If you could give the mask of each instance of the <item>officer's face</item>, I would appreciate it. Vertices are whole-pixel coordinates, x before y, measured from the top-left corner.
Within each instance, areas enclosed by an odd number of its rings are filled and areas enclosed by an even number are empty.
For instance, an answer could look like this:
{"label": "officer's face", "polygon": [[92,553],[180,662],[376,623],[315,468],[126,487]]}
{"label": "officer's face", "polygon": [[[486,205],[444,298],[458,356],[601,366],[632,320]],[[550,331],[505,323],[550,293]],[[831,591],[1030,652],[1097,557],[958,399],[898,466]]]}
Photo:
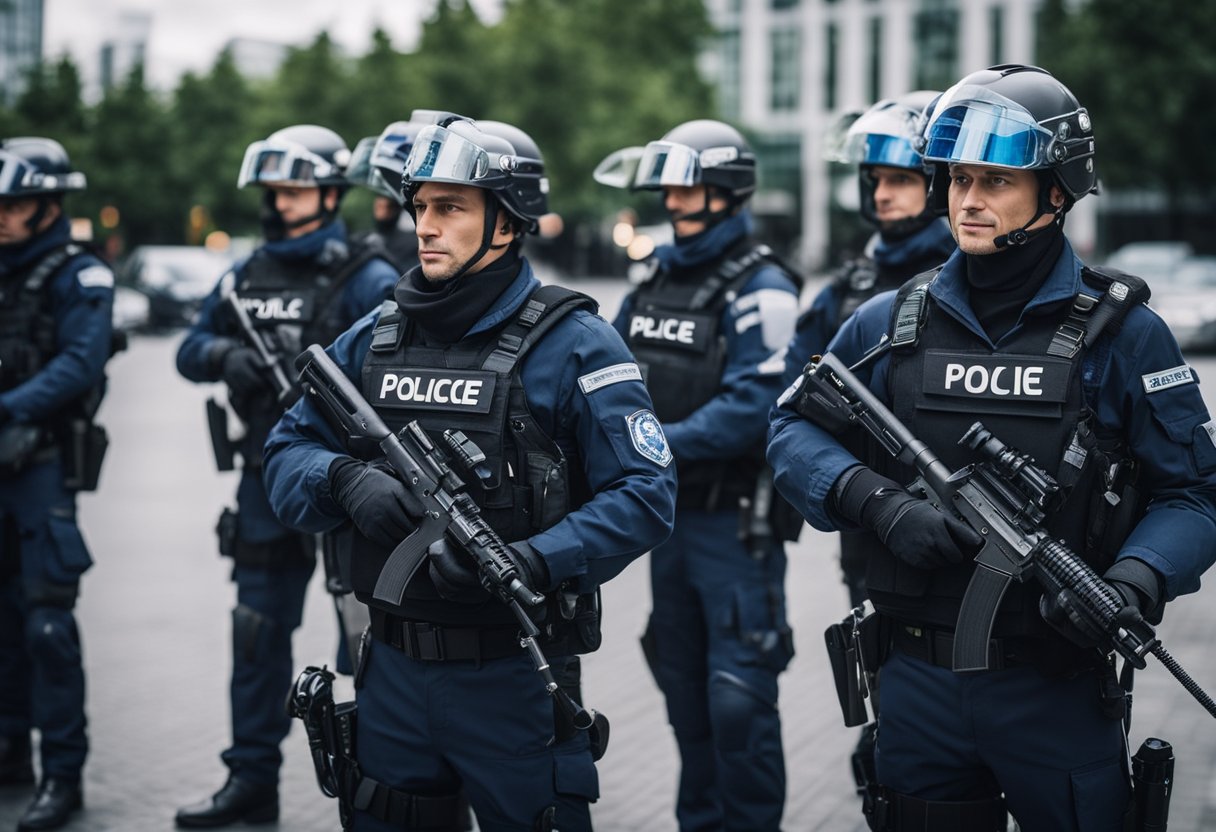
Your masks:
{"label": "officer's face", "polygon": [[[1038,203],[1038,179],[1033,171],[960,164],[949,166],[950,182],[948,193],[948,207],[950,226],[960,249],[966,254],[985,255],[997,252],[994,238],[1024,227],[1036,215]],[[1047,214],[1035,221],[1028,231],[1044,227],[1053,222],[1053,215]],[[1052,201],[1062,200],[1059,190],[1053,186]]]}
{"label": "officer's face", "polygon": [[[667,186],[663,188],[664,206],[670,216],[675,235],[679,237],[692,236],[705,230],[708,226],[704,221],[684,220],[680,218],[706,209],[708,188],[704,184],[694,186]],[[724,198],[715,195],[709,198],[708,207],[711,211],[724,211],[728,204]]]}
{"label": "officer's face", "polygon": [[28,240],[34,234],[27,224],[37,211],[37,200],[32,198],[23,198],[19,199],[0,199],[0,246],[20,244]]}
{"label": "officer's face", "polygon": [[[472,186],[445,183],[427,182],[422,184],[414,194],[413,201],[419,248],[418,254],[423,274],[428,280],[438,282],[456,276],[482,246],[485,227],[486,191]],[[497,216],[489,250],[466,270],[470,274],[479,272],[501,257],[514,236],[501,209]]]}
{"label": "officer's face", "polygon": [[396,219],[400,212],[400,209],[397,203],[387,197],[381,196],[376,196],[373,201],[372,208],[373,219],[378,222],[384,222]]}
{"label": "officer's face", "polygon": [[864,174],[872,185],[874,190],[875,215],[880,223],[891,223],[920,215],[925,208],[927,187],[925,177],[915,172],[903,168],[884,166],[873,166],[868,168]]}
{"label": "officer's face", "polygon": [[[321,227],[323,221],[320,217],[302,225],[293,227],[293,223],[318,214],[321,208],[321,188],[309,187],[269,186],[275,197],[275,207],[286,226],[285,236],[290,239],[303,236]],[[331,189],[326,191],[326,203],[331,211],[336,206],[336,195]]]}

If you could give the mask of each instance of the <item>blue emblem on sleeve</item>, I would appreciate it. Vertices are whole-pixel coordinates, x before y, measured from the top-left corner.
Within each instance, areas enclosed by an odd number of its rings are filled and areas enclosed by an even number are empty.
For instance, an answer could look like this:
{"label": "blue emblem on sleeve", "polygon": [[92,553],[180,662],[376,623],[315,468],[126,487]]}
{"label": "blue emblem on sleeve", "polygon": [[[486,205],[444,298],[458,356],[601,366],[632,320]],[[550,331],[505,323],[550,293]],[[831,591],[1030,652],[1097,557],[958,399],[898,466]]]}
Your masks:
{"label": "blue emblem on sleeve", "polygon": [[655,414],[648,410],[639,410],[626,418],[632,443],[638,452],[648,459],[663,467],[667,467],[673,459],[660,423]]}

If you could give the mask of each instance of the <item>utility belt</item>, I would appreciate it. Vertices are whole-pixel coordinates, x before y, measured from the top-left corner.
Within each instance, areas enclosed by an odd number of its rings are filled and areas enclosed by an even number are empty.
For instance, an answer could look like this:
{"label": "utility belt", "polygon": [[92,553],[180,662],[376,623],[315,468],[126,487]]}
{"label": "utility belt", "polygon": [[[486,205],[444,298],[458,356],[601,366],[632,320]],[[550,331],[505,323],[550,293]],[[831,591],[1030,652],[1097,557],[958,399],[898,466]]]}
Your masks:
{"label": "utility belt", "polygon": [[[1082,650],[1064,643],[1042,638],[989,638],[988,647],[988,670],[995,670],[1028,666],[1036,668],[1048,676],[1074,675],[1103,667],[1106,663],[1105,657],[1095,650]],[[892,646],[909,656],[942,668],[953,669],[954,632],[910,625],[895,621],[891,629]]]}
{"label": "utility belt", "polygon": [[242,538],[238,532],[238,513],[226,507],[222,511],[216,527],[220,555],[233,558],[235,566],[275,570],[281,570],[310,563],[316,558],[316,539],[314,535],[291,533],[269,541],[253,542]]}
{"label": "utility belt", "polygon": [[482,662],[523,654],[518,627],[485,629],[479,628],[457,628],[404,619],[373,606],[370,610],[370,632],[373,638],[404,653],[412,659],[431,662],[458,661]]}
{"label": "utility belt", "polygon": [[51,429],[26,423],[11,422],[0,429],[0,479],[14,478],[33,465],[60,461],[62,468],[63,484],[66,489],[74,491],[95,491],[98,485],[102,465],[108,446],[108,435],[102,426],[83,418],[71,418]]}

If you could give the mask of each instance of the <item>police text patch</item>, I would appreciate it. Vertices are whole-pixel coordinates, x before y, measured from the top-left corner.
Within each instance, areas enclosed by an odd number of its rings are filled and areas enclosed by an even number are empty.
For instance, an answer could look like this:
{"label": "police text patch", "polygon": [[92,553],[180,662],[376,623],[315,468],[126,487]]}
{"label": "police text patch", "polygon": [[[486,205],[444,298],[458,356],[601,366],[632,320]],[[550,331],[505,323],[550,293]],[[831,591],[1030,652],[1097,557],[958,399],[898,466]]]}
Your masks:
{"label": "police text patch", "polygon": [[77,277],[80,286],[84,288],[111,288],[114,284],[114,277],[112,271],[104,266],[97,265],[85,268],[78,272]]}
{"label": "police text patch", "polygon": [[1065,401],[1071,363],[1065,360],[1041,356],[1006,354],[988,355],[928,350],[924,364],[924,393],[955,398],[1057,403]]}
{"label": "police text patch", "polygon": [[710,345],[710,338],[715,326],[715,320],[709,316],[688,314],[674,315],[635,313],[630,320],[627,340],[632,345],[644,344],[674,348],[701,353],[706,352]]}
{"label": "police text patch", "polygon": [[370,373],[370,390],[373,394],[371,404],[393,408],[408,408],[486,413],[490,410],[497,376],[493,372],[424,369],[420,368],[377,368]]}
{"label": "police text patch", "polygon": [[627,417],[627,423],[631,440],[636,450],[644,457],[663,467],[667,467],[671,462],[673,457],[658,419],[653,412],[646,410],[639,410]]}
{"label": "police text patch", "polygon": [[240,296],[240,302],[255,324],[262,322],[310,322],[313,317],[314,299],[311,292],[287,295],[251,293]]}
{"label": "police text patch", "polygon": [[578,384],[585,395],[603,387],[620,382],[633,380],[642,381],[642,376],[637,364],[632,362],[613,365],[592,373],[580,376],[578,380]]}
{"label": "police text patch", "polygon": [[1191,368],[1187,365],[1181,365],[1177,367],[1156,373],[1142,375],[1142,380],[1146,394],[1151,393],[1194,382],[1194,378]]}

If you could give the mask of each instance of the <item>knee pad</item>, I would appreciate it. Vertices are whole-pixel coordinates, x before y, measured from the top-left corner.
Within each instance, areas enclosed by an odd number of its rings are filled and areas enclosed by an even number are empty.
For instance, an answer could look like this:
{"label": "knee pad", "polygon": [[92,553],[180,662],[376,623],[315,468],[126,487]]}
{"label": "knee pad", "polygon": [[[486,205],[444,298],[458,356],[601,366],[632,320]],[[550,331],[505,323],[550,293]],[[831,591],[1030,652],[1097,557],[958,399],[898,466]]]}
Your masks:
{"label": "knee pad", "polygon": [[79,633],[73,616],[69,611],[54,607],[33,607],[27,619],[25,638],[28,651],[35,662],[40,663],[50,660],[57,664],[64,662],[79,662],[80,656]]}
{"label": "knee pad", "polygon": [[736,751],[746,749],[759,721],[776,718],[776,703],[750,682],[737,675],[723,671],[714,671],[709,678],[709,707],[716,745],[722,751]]}
{"label": "knee pad", "polygon": [[233,655],[247,662],[254,662],[266,656],[273,629],[278,627],[277,622],[243,603],[233,609]]}

